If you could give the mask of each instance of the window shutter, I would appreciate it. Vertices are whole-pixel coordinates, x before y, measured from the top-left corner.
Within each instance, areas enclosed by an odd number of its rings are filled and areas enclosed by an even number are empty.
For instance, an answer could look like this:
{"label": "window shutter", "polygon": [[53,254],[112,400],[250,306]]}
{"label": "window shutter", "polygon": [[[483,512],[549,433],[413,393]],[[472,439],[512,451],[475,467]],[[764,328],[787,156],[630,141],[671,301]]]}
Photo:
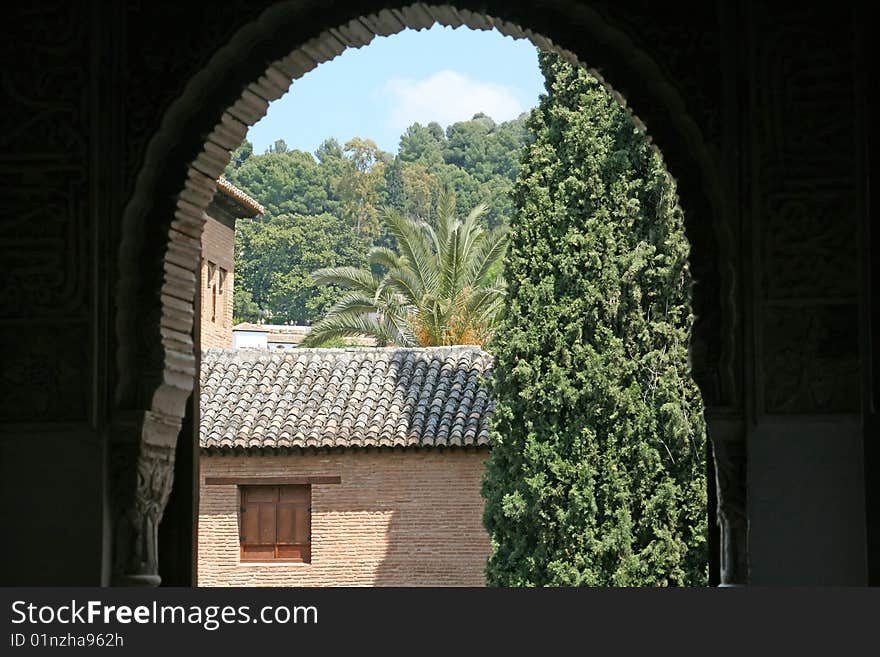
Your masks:
{"label": "window shutter", "polygon": [[297,540],[295,529],[297,521],[297,516],[301,515],[301,511],[299,511],[295,505],[281,503],[278,507],[277,516],[277,530],[278,528],[277,541],[280,544],[295,544],[301,542]]}
{"label": "window shutter", "polygon": [[216,265],[208,260],[207,265],[206,289],[210,289],[213,285]]}
{"label": "window shutter", "polygon": [[278,492],[277,487],[254,486],[242,488],[241,539],[241,558],[252,560],[264,560],[274,558],[274,547],[276,539],[276,503]]}
{"label": "window shutter", "polygon": [[296,541],[301,544],[310,544],[310,512],[306,506],[297,516],[296,519],[295,531]]}
{"label": "window shutter", "polygon": [[243,501],[241,511],[241,542],[246,545],[254,545],[259,543],[259,506],[251,504]]}
{"label": "window shutter", "polygon": [[274,486],[256,485],[241,487],[241,514],[240,521],[241,543],[241,560],[246,561],[284,560],[294,562],[310,562],[310,485],[292,485]]}
{"label": "window shutter", "polygon": [[310,498],[310,487],[306,485],[290,485],[279,487],[278,522],[277,557],[281,558],[305,562],[310,562],[310,512],[309,508]]}

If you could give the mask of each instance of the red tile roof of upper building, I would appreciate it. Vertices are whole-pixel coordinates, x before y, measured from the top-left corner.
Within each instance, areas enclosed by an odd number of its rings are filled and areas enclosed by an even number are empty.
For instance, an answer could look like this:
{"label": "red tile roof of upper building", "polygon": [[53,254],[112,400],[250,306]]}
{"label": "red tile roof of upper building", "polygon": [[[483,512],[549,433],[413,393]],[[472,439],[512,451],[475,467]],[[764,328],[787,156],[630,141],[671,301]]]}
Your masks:
{"label": "red tile roof of upper building", "polygon": [[223,177],[217,179],[218,191],[223,193],[240,205],[240,206],[256,215],[260,215],[265,214],[265,208],[253,198],[235,186]]}

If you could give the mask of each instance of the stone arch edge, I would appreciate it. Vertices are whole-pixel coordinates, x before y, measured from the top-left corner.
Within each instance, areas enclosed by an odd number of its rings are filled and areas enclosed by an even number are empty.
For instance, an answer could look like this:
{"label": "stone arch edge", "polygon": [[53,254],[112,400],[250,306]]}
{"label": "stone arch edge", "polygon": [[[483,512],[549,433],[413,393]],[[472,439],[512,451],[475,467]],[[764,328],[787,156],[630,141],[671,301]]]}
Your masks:
{"label": "stone arch edge", "polygon": [[[157,529],[173,483],[174,452],[187,401],[192,392],[197,363],[191,333],[195,319],[194,304],[200,261],[200,237],[206,210],[216,190],[215,181],[229,162],[230,152],[244,140],[247,130],[265,114],[269,103],[285,94],[293,80],[350,48],[366,46],[376,36],[386,36],[407,29],[423,29],[435,24],[491,29],[516,38],[527,38],[540,48],[553,50],[593,73],[626,109],[643,132],[646,125],[633,113],[624,96],[608,84],[600,72],[545,37],[484,13],[419,3],[400,8],[382,7],[382,1],[374,14],[352,9],[353,19],[329,28],[267,65],[222,113],[180,175],[186,179],[176,198],[172,218],[161,226],[160,260],[145,268],[141,258],[147,242],[147,218],[153,209],[153,200],[163,187],[162,174],[169,155],[193,123],[206,122],[203,102],[236,59],[255,45],[271,41],[292,21],[323,25],[329,19],[316,8],[289,1],[272,7],[239,30],[190,81],[180,96],[170,106],[148,146],[133,195],[124,212],[116,294],[117,377],[116,408],[129,418],[128,429],[111,437],[111,472],[114,483],[113,584],[158,585]],[[713,213],[720,258],[719,271],[726,301],[725,326],[734,320],[734,271],[729,227],[721,221],[722,191],[715,165],[703,141],[699,127],[687,113],[683,99],[652,58],[592,10],[571,2],[553,2],[557,20],[574,17],[590,29],[589,37],[622,57],[628,55],[627,67],[649,82],[647,96],[662,104],[664,114],[673,117],[675,131],[698,166]],[[148,337],[154,341],[146,350],[137,336],[144,334],[144,319],[154,325]],[[724,341],[725,358],[729,358],[735,346]]]}

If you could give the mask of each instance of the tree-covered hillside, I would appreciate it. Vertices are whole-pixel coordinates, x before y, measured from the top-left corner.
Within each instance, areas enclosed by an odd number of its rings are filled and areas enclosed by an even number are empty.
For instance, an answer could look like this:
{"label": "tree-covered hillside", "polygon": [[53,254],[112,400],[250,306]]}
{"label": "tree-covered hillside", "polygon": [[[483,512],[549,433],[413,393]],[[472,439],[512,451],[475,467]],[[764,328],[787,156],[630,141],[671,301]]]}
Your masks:
{"label": "tree-covered hillside", "polygon": [[316,269],[341,266],[368,267],[367,254],[372,245],[393,246],[394,238],[380,220],[381,209],[388,207],[412,219],[435,223],[439,201],[444,191],[452,192],[456,202],[456,214],[463,217],[480,204],[488,206],[481,220],[486,228],[505,226],[512,212],[511,194],[526,136],[525,114],[513,121],[498,124],[481,113],[470,120],[452,124],[444,131],[438,123],[412,124],[401,137],[397,156],[381,151],[371,139],[354,138],[342,145],[334,139],[325,140],[314,154],[291,149],[280,139],[265,153],[256,155],[247,140],[234,154],[225,177],[267,208],[264,218],[238,220],[236,234],[235,321],[254,321],[263,315],[275,323],[313,323],[321,318],[341,292],[333,287],[314,287],[309,274]]}

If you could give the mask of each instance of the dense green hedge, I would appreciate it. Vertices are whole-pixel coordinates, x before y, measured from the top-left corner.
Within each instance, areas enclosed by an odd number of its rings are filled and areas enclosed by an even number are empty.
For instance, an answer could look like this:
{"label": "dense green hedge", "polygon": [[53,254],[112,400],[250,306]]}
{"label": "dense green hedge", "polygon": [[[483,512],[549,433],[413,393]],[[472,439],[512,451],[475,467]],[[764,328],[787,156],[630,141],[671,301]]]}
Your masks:
{"label": "dense green hedge", "polygon": [[564,585],[703,585],[707,573],[706,534],[705,430],[700,395],[690,376],[687,351],[690,323],[688,248],[674,186],[660,159],[626,113],[596,80],[553,55],[540,55],[548,91],[527,123],[531,139],[515,187],[511,242],[505,262],[509,301],[502,325],[489,349],[496,356],[492,384],[495,404],[493,447],[484,480],[485,522],[494,546],[486,571],[490,586]]}

